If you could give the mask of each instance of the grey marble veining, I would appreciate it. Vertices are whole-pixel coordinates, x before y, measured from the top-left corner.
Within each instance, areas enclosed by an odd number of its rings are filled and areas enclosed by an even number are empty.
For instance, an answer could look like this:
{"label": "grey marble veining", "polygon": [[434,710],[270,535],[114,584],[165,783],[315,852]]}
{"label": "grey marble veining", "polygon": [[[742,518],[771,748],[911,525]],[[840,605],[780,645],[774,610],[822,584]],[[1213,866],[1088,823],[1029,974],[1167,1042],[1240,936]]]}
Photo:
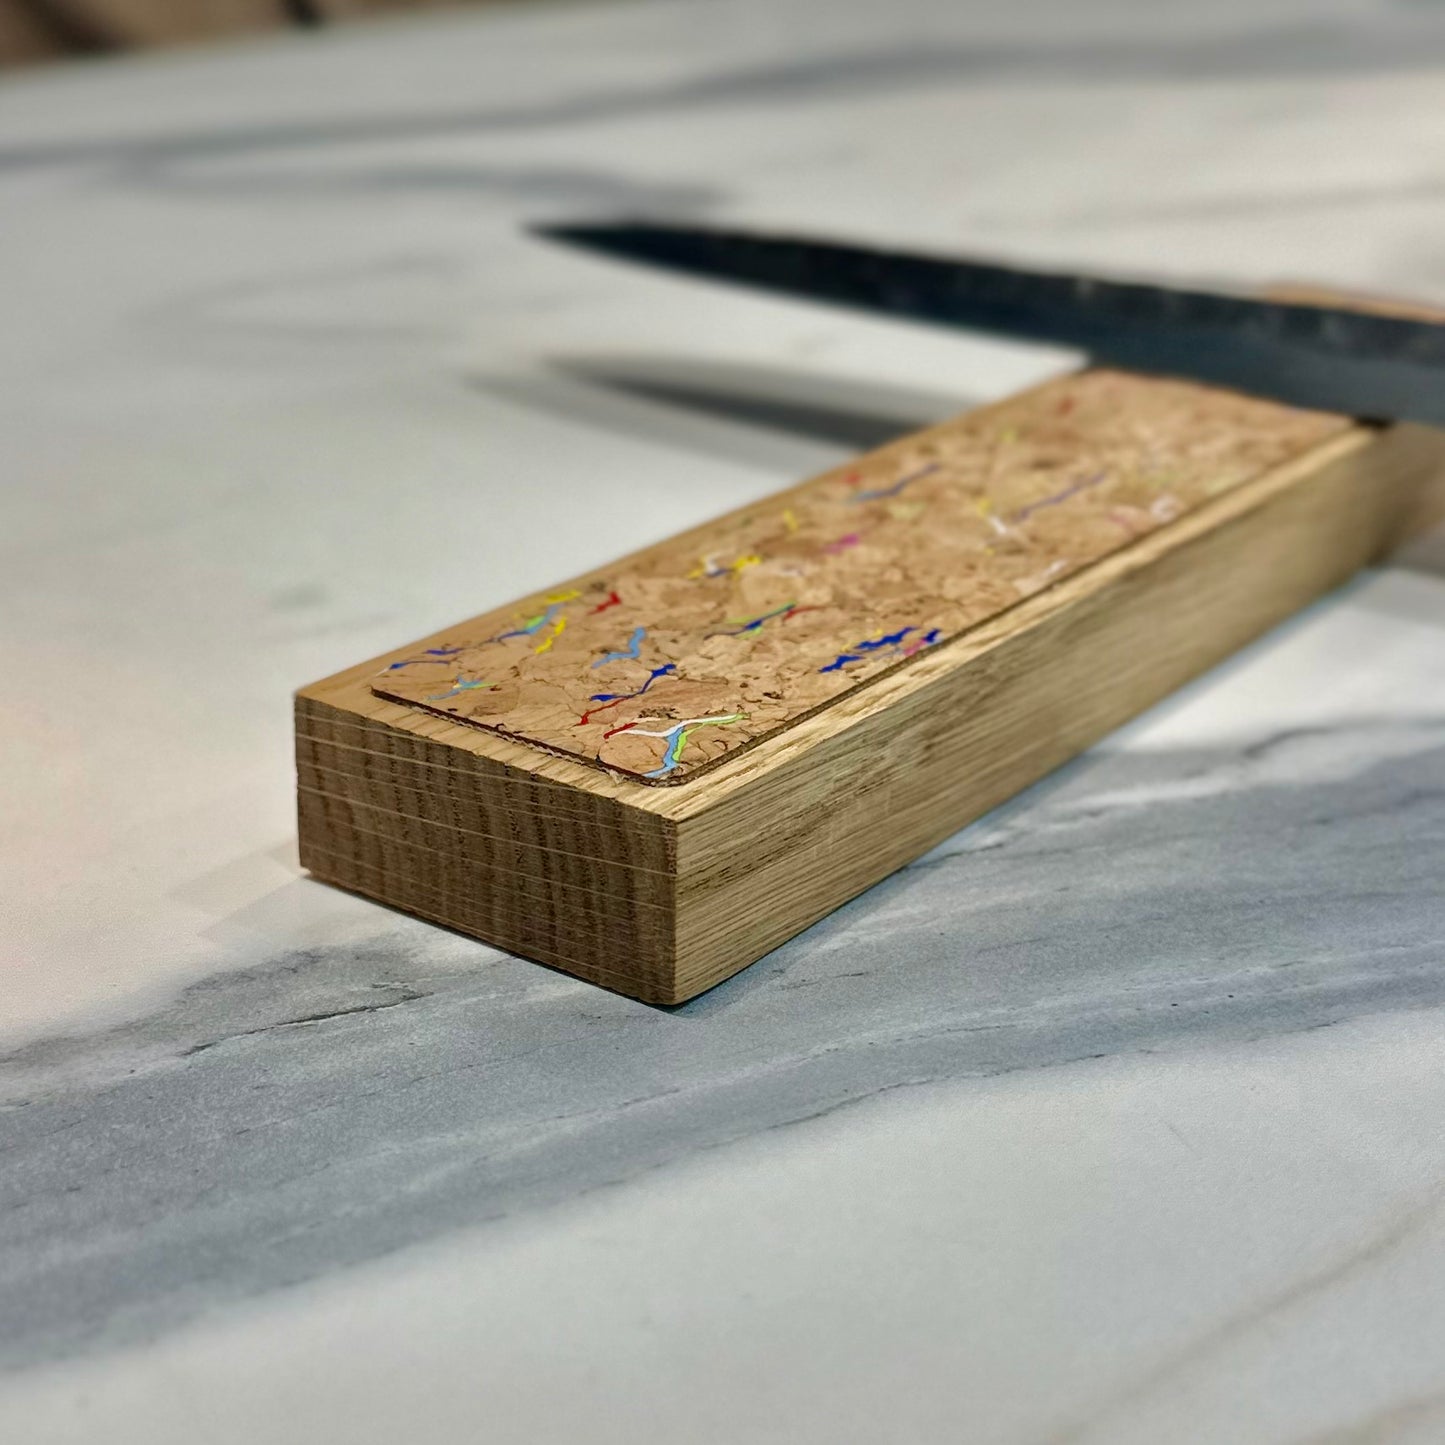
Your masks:
{"label": "grey marble veining", "polygon": [[1445,19],[1424,6],[1351,23],[1338,17],[1265,22],[1235,33],[1211,34],[1207,25],[1176,36],[1051,37],[1047,23],[1025,42],[992,41],[885,44],[792,59],[771,58],[742,67],[723,65],[701,75],[522,104],[334,122],[262,124],[185,136],[103,137],[59,144],[0,146],[0,168],[119,162],[142,175],[151,165],[222,159],[253,153],[319,150],[328,146],[465,134],[538,130],[772,104],[796,106],[872,93],[958,86],[979,79],[995,84],[1060,76],[1100,84],[1162,79],[1189,82],[1221,77],[1240,83],[1279,76],[1387,73],[1438,67],[1445,56]]}
{"label": "grey marble veining", "polygon": [[[193,987],[169,1008],[101,1035],[37,1042],[4,1060],[5,1112],[0,1115],[0,1347],[8,1364],[138,1339],[225,1301],[295,1283],[448,1231],[626,1180],[685,1156],[911,1085],[1163,1048],[1201,1038],[1250,1038],[1314,1029],[1372,1012],[1445,1004],[1439,949],[1445,922],[1445,719],[1308,729],[1258,737],[1235,748],[1094,756],[1071,767],[700,1000],[674,1011],[651,1009],[500,956],[479,969],[442,968],[430,930],[406,923],[360,947],[309,950]],[[456,940],[442,955],[486,952]]]}

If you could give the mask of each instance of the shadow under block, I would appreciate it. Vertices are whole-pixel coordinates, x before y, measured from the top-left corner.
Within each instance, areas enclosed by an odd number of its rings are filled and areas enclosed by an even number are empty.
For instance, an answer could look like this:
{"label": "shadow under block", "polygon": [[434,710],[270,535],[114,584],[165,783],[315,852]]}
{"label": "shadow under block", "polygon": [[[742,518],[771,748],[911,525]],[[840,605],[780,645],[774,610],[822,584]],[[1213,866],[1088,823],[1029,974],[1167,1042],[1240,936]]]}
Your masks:
{"label": "shadow under block", "polygon": [[301,859],[315,876],[653,1004],[679,1003],[720,982],[1054,768],[1445,513],[1445,437],[1422,427],[1374,427],[1184,383],[1089,370],[901,440],[851,464],[590,574],[307,686],[295,698]]}

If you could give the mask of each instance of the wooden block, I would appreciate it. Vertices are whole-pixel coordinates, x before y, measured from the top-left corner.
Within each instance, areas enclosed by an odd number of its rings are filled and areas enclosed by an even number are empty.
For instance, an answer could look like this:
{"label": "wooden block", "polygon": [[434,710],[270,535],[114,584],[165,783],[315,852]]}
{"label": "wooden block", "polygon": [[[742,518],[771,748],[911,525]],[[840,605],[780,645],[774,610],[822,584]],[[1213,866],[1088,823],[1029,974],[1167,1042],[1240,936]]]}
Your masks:
{"label": "wooden block", "polygon": [[302,689],[296,700],[301,860],[316,876],[652,1003],[676,1004],[714,985],[1038,778],[1445,512],[1445,440],[1426,428],[1369,426],[1186,383],[1091,369],[906,438],[752,507]]}

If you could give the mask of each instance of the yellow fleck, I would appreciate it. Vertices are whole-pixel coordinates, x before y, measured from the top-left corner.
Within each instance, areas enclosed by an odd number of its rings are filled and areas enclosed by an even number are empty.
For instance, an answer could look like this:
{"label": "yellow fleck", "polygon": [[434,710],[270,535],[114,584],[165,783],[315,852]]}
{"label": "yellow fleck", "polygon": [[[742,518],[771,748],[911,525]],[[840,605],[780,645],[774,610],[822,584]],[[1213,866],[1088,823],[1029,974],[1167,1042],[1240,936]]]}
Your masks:
{"label": "yellow fleck", "polygon": [[797,532],[799,524],[795,515],[791,508],[786,508],[781,515],[787,528],[790,533]]}
{"label": "yellow fleck", "polygon": [[536,653],[540,654],[550,649],[558,636],[566,627],[567,619],[563,617],[553,623],[553,631],[550,637],[535,649]]}

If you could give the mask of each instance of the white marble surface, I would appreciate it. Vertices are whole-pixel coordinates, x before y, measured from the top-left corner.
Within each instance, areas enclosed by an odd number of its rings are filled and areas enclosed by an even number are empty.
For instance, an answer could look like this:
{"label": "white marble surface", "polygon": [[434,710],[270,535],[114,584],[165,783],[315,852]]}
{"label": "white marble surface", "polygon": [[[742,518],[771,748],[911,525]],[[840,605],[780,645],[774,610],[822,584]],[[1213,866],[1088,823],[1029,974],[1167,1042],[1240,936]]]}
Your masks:
{"label": "white marble surface", "polygon": [[0,630],[11,686],[0,706],[5,1052],[0,1074],[0,1437],[21,1441],[525,1441],[1434,1442],[1445,1436],[1445,548],[1438,537],[1340,592],[1055,777],[699,1002],[653,1011],[310,883],[293,861],[287,694],[296,684],[742,502],[900,427],[1015,388],[1069,359],[654,278],[538,245],[525,222],[628,210],[727,218],[1180,277],[1302,278],[1445,299],[1445,4],[1234,0],[1213,4],[721,2],[498,9],[186,56],[9,77],[0,87]]}

